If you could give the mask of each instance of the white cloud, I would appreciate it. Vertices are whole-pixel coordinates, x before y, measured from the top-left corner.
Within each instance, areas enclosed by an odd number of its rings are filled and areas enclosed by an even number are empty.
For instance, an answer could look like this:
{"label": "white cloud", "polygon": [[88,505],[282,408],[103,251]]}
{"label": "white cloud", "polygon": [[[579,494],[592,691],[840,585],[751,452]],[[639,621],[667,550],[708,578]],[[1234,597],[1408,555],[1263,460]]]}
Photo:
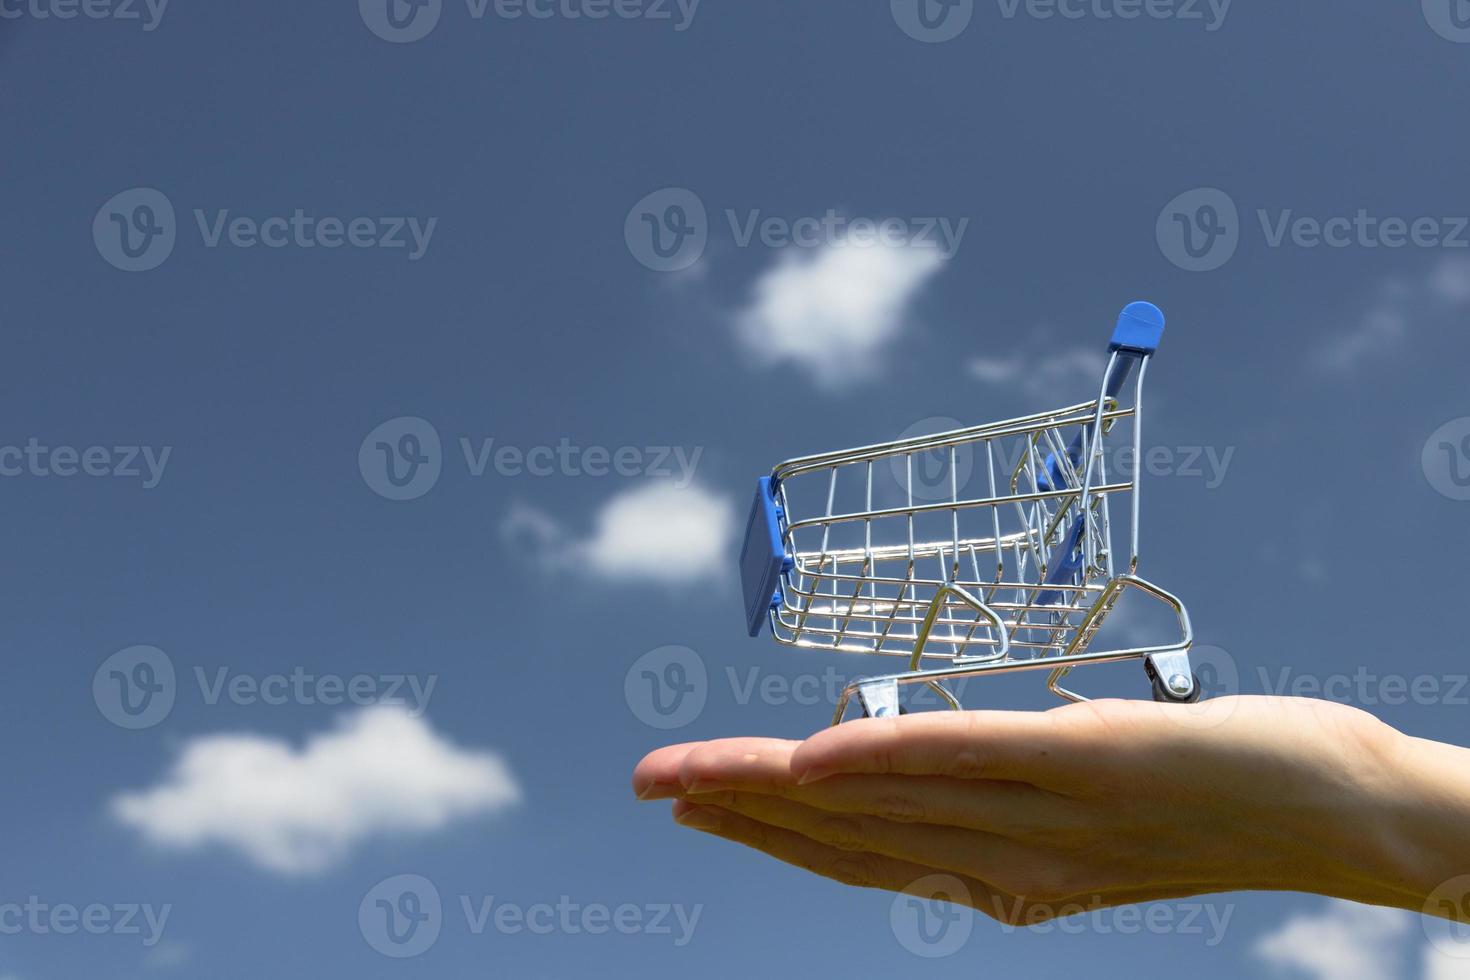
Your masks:
{"label": "white cloud", "polygon": [[1099,348],[1076,346],[1056,348],[1051,345],[1045,331],[1035,331],[1025,349],[1006,356],[984,356],[972,358],[968,365],[970,374],[986,384],[1014,386],[1032,398],[1048,397],[1058,405],[1083,401],[1095,396],[1102,384],[1108,358]]}
{"label": "white cloud", "polygon": [[1456,305],[1470,302],[1470,256],[1452,256],[1442,259],[1431,275],[1431,287],[1435,296],[1443,302]]}
{"label": "white cloud", "polygon": [[1370,364],[1375,357],[1390,354],[1401,347],[1414,325],[1426,318],[1470,304],[1470,257],[1452,256],[1443,258],[1422,280],[1406,281],[1401,278],[1387,279],[1378,284],[1374,301],[1361,319],[1341,329],[1311,354],[1311,365],[1320,372],[1338,375],[1351,374]]}
{"label": "white cloud", "polygon": [[749,305],[735,316],[738,336],[757,357],[771,363],[791,361],[808,370],[824,385],[837,386],[873,374],[881,351],[901,333],[910,302],[918,289],[944,266],[943,254],[938,248],[918,245],[873,244],[867,245],[835,244],[804,252],[789,249],[755,283]]}
{"label": "white cloud", "polygon": [[1403,911],[1334,900],[1319,914],[1299,914],[1291,917],[1275,931],[1259,939],[1252,948],[1255,955],[1290,975],[1310,977],[1314,980],[1387,980],[1400,974],[1401,942],[1409,932],[1413,916]]}
{"label": "white cloud", "polygon": [[662,481],[637,487],[611,498],[595,516],[593,532],[584,539],[575,538],[559,521],[537,508],[522,504],[513,507],[502,524],[502,531],[510,541],[527,545],[542,563],[553,569],[580,568],[604,578],[620,580],[649,580],[672,585],[721,576],[733,561],[732,544],[736,529],[736,510],[728,499],[692,484],[684,487]]}
{"label": "white cloud", "polygon": [[1384,297],[1355,325],[1346,329],[1332,342],[1325,345],[1313,354],[1313,363],[1319,370],[1334,374],[1347,374],[1368,363],[1374,356],[1391,352],[1407,334],[1407,321],[1402,298],[1391,294]]}
{"label": "white cloud", "polygon": [[283,740],[252,734],[222,734],[198,737],[186,743],[165,780],[153,788],[116,795],[109,804],[113,816],[152,843],[168,849],[193,850],[213,844],[232,849],[265,870],[286,874],[317,873],[343,861],[354,846],[375,835],[422,833],[440,829],[454,819],[500,810],[520,800],[520,790],[505,764],[493,753],[460,749],[433,732],[425,722],[398,708],[374,707],[345,719],[335,730],[312,736],[299,751]]}
{"label": "white cloud", "polygon": [[192,956],[192,950],[184,944],[162,941],[146,954],[143,965],[156,970],[169,970],[181,967],[187,964]]}
{"label": "white cloud", "polygon": [[1423,980],[1470,980],[1470,944],[1466,944],[1453,955],[1432,945],[1426,945],[1423,956]]}

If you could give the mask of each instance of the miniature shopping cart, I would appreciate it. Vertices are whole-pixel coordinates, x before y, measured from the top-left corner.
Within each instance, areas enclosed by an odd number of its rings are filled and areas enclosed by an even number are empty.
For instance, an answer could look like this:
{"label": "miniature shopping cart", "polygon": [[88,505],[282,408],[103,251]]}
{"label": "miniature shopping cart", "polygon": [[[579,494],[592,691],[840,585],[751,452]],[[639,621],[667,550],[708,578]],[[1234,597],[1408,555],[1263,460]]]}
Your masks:
{"label": "miniature shopping cart", "polygon": [[[854,693],[866,716],[901,714],[900,686],[926,684],[953,709],[961,706],[945,682],[988,673],[1045,669],[1051,691],[1073,702],[1087,699],[1061,685],[1075,666],[1141,659],[1159,701],[1196,702],[1202,689],[1190,666],[1191,625],[1181,600],[1136,575],[1139,558],[1139,486],[1143,382],[1164,330],[1164,314],[1150,303],[1133,303],[1123,310],[1112,338],[1101,390],[1096,400],[1012,420],[790,460],[759,481],[739,562],[750,636],[757,637],[765,623],[779,642],[797,647],[907,657],[908,671],[852,682],[839,699],[834,724],[841,722]],[[1124,591],[1135,589],[1166,605],[1177,617],[1179,638],[1168,644],[1094,651],[1089,647]],[[1109,444],[1122,447],[1120,426],[1131,431],[1131,472],[1110,472]],[[1112,520],[1129,512],[1129,553],[1121,560],[1112,549]],[[1132,374],[1132,403],[1122,396]]]}

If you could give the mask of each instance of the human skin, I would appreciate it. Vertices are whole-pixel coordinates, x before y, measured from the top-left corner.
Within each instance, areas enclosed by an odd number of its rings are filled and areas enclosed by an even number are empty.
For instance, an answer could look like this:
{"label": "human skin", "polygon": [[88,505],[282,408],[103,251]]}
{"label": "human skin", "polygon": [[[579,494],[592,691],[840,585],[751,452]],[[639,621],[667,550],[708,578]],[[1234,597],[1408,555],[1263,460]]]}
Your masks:
{"label": "human skin", "polygon": [[[1227,891],[1288,889],[1465,919],[1466,901],[1429,901],[1446,881],[1470,872],[1470,750],[1412,738],[1355,709],[1320,700],[1240,696],[1185,706],[1111,700],[1074,704],[1044,712],[935,712],[849,722],[800,741],[744,737],[674,745],[651,752],[636,767],[632,787],[640,800],[672,799],[678,824],[740,843],[842,883],[958,900],[1008,923],[1033,923],[1077,910]],[[962,883],[933,894],[937,874]]]}

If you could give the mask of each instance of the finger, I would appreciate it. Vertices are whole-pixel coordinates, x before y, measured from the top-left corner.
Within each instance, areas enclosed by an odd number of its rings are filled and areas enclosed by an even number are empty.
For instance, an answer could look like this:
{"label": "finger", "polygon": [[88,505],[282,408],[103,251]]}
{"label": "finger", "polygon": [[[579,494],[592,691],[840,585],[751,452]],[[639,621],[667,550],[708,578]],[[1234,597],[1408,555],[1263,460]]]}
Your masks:
{"label": "finger", "polygon": [[818,733],[799,746],[791,760],[791,768],[802,785],[840,773],[894,773],[1019,781],[1053,788],[1071,783],[1086,769],[1088,742],[1078,737],[1078,726],[1060,724],[1055,712],[959,712],[945,711],[876,719],[859,719]]}
{"label": "finger", "polygon": [[968,906],[1009,925],[1037,925],[1051,919],[1118,905],[1167,900],[1220,892],[1220,885],[1200,882],[1137,885],[1126,884],[1088,892],[1018,895],[982,878],[872,853],[842,850],[783,828],[770,825],[722,808],[676,801],[673,815],[681,825],[736,842],[813,873],[853,886],[879,888]]}
{"label": "finger", "polygon": [[787,830],[842,851],[870,852],[890,858],[977,878],[1023,894],[1033,886],[1038,867],[1057,864],[1059,857],[992,834],[938,825],[897,823],[866,815],[847,813],[839,814],[772,796],[731,792],[698,799],[701,805],[714,805],[767,825]]}
{"label": "finger", "polygon": [[692,793],[721,786],[743,773],[786,786],[796,786],[797,782],[791,772],[791,755],[801,743],[782,739],[745,738],[703,742],[686,754],[679,764],[679,786]]}
{"label": "finger", "polygon": [[900,823],[930,823],[998,833],[1021,840],[1066,830],[1086,822],[1081,805],[1063,796],[1023,783],[988,780],[960,780],[949,777],[892,775],[840,775],[801,786],[792,771],[791,758],[797,743],[783,742],[761,746],[737,745],[730,741],[704,743],[688,753],[680,766],[680,781],[687,796],[733,791],[781,797],[829,811],[864,814]]}
{"label": "finger", "polygon": [[683,790],[678,780],[678,772],[685,757],[703,743],[693,742],[662,747],[647,754],[636,766],[632,778],[633,791],[639,800],[650,800],[668,798],[676,795]]}
{"label": "finger", "polygon": [[674,817],[681,825],[742,844],[800,868],[847,885],[910,893],[922,898],[951,901],[991,914],[1015,900],[981,881],[877,854],[840,850],[782,828],[764,824],[730,811],[678,801],[674,806]]}

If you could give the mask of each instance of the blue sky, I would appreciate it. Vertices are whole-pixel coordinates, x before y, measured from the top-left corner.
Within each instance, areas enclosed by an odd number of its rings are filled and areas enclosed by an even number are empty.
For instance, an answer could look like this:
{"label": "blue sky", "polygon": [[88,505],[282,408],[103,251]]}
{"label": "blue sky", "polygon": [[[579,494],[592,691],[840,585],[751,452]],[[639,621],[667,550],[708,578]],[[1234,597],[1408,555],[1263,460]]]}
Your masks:
{"label": "blue sky", "polygon": [[[8,517],[3,582],[8,846],[0,892],[0,977],[443,977],[878,972],[1047,975],[1085,962],[1097,977],[1157,975],[1185,960],[1202,979],[1279,966],[1285,975],[1459,977],[1416,922],[1288,895],[1233,895],[1160,913],[1164,927],[1140,932],[1113,918],[1032,935],[980,920],[951,956],[916,959],[887,895],[849,891],[686,832],[629,798],[628,773],[643,752],[666,741],[751,733],[799,737],[825,723],[830,680],[879,668],[745,638],[734,568],[735,535],[755,477],[793,455],[887,439],[942,418],[977,423],[1087,399],[1116,310],[1134,298],[1158,302],[1171,320],[1149,383],[1149,445],[1163,454],[1145,492],[1143,572],[1182,595],[1227,687],[1324,693],[1359,704],[1417,735],[1466,743],[1463,552],[1470,504],[1470,259],[1463,98],[1470,58],[1463,0],[1392,6],[1155,4],[962,2],[947,15],[903,0],[494,3],[256,5],[0,0],[0,352],[0,488]],[[411,958],[372,925],[407,893],[439,896],[438,934]],[[699,693],[677,728],[648,705],[641,680],[677,662]],[[1050,707],[1036,677],[969,685],[970,706]],[[1118,694],[1147,696],[1132,670],[1104,675]]]}

